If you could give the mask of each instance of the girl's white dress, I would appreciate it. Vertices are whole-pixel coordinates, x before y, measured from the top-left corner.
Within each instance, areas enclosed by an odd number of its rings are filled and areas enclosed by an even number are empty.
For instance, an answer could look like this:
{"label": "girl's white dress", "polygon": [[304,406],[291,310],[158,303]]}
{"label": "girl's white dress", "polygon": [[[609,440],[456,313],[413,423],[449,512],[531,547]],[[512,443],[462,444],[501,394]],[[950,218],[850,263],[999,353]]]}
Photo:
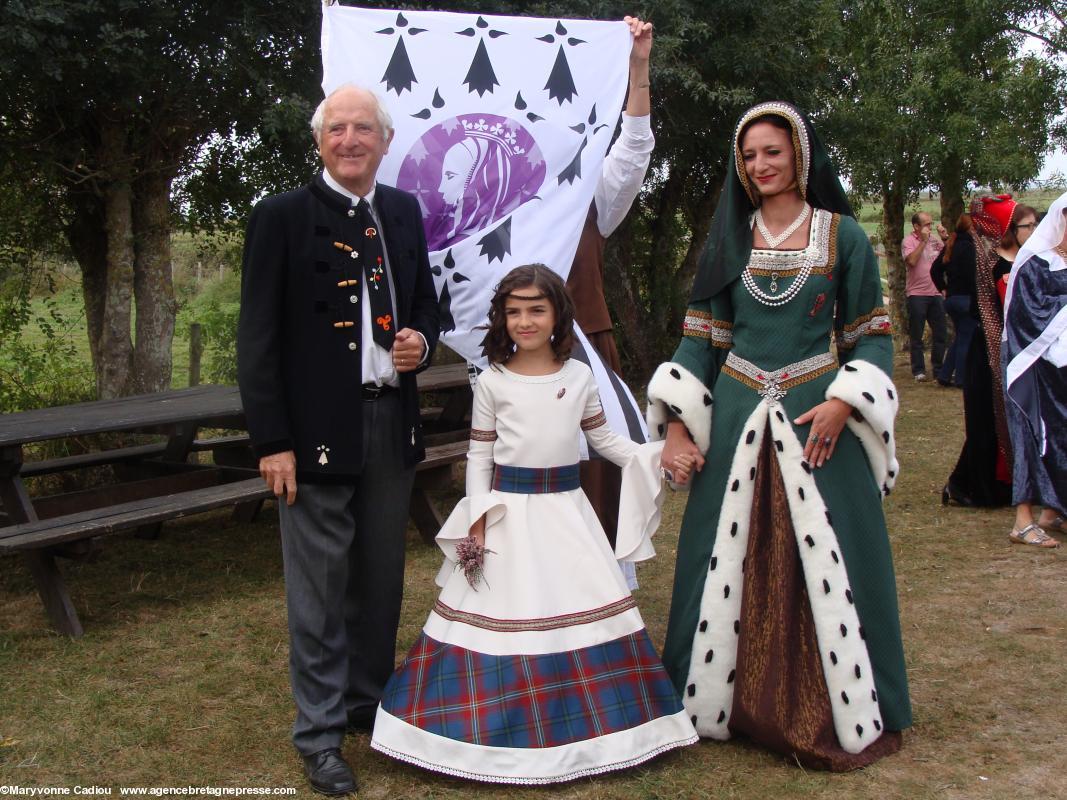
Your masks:
{"label": "girl's white dress", "polygon": [[[436,771],[477,780],[513,783],[551,783],[635,765],[667,750],[695,742],[696,734],[647,634],[617,561],[639,561],[654,556],[649,538],[659,524],[659,455],[663,443],[637,445],[608,429],[589,367],[571,359],[556,374],[526,377],[497,366],[481,374],[475,391],[465,497],[456,507],[436,539],[447,557],[436,581],[443,588],[416,644],[386,687],[374,727],[371,746],[393,757]],[[624,468],[617,545],[613,554],[591,505],[579,488],[554,491],[549,474],[537,494],[493,489],[494,465],[541,469],[577,465],[580,429],[596,452]],[[455,566],[455,545],[483,513],[486,517],[484,577],[474,590]]]}

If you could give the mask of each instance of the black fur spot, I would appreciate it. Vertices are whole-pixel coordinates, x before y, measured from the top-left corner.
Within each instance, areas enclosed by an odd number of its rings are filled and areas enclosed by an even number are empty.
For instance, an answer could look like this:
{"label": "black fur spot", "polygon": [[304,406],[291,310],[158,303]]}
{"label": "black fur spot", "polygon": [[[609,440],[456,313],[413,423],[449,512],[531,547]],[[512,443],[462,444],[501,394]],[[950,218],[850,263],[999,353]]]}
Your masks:
{"label": "black fur spot", "polygon": [[714,650],[709,649],[705,656],[705,663],[709,663],[713,660]]}
{"label": "black fur spot", "polygon": [[734,623],[734,629],[735,635],[739,635],[740,629],[740,625],[739,620],[735,620]]}
{"label": "black fur spot", "polygon": [[798,490],[799,496],[802,501],[805,500],[805,493],[803,487],[798,487]]}
{"label": "black fur spot", "polygon": [[736,537],[738,530],[738,523],[734,521],[731,525],[730,532],[731,537]]}
{"label": "black fur spot", "polygon": [[717,565],[717,557],[713,556],[710,561],[710,567],[709,571],[714,571]]}
{"label": "black fur spot", "polygon": [[801,461],[801,465],[805,472],[810,475],[812,471],[810,464],[806,461]]}
{"label": "black fur spot", "polygon": [[851,365],[846,365],[844,366],[844,370],[850,372],[856,372],[857,368]]}
{"label": "black fur spot", "polygon": [[717,719],[717,723],[720,724],[725,720],[726,716],[725,711],[721,710],[719,715]]}
{"label": "black fur spot", "polygon": [[888,486],[888,484],[883,484],[883,493],[887,496],[891,493],[891,489]]}
{"label": "black fur spot", "polygon": [[873,395],[872,395],[868,392],[862,392],[862,396],[870,402],[874,403],[875,401]]}
{"label": "black fur spot", "polygon": [[707,620],[702,620],[699,625],[699,630],[702,634],[707,631],[708,624]]}
{"label": "black fur spot", "polygon": [[733,683],[735,679],[736,674],[736,670],[731,670],[728,676],[727,681],[729,683]]}
{"label": "black fur spot", "polygon": [[865,640],[866,638],[865,632],[865,628],[861,625],[858,630],[861,639]]}
{"label": "black fur spot", "polygon": [[864,729],[863,729],[862,725],[857,724],[855,728],[857,732],[858,735],[862,737]]}
{"label": "black fur spot", "polygon": [[888,444],[890,440],[890,435],[888,431],[884,431],[882,435],[884,442]]}
{"label": "black fur spot", "polygon": [[750,480],[754,480],[756,473],[756,469],[757,468],[754,467],[750,468]]}
{"label": "black fur spot", "polygon": [[875,728],[877,731],[881,731],[882,725],[881,727],[881,723],[877,720],[873,720],[873,724]]}
{"label": "black fur spot", "polygon": [[836,666],[838,662],[838,658],[835,652],[831,650],[830,654],[830,658],[833,665]]}
{"label": "black fur spot", "polygon": [[842,690],[841,694],[841,698],[845,704],[850,704],[850,700],[846,692]]}
{"label": "black fur spot", "polygon": [[782,411],[776,411],[775,413],[777,418],[780,422],[784,422],[784,417],[781,412]]}
{"label": "black fur spot", "polygon": [[670,368],[669,374],[674,378],[680,380],[681,378],[680,372],[674,368]]}
{"label": "black fur spot", "polygon": [[755,436],[755,430],[751,430],[747,433],[746,440],[746,444],[752,444],[754,440]]}
{"label": "black fur spot", "polygon": [[731,486],[731,490],[732,492],[736,492],[739,488],[739,481],[740,480],[736,479],[732,482]]}
{"label": "black fur spot", "polygon": [[840,563],[840,560],[838,555],[835,551],[831,550],[831,556],[834,562],[836,563]]}
{"label": "black fur spot", "polygon": [[860,666],[857,664],[854,669],[855,678],[860,679],[862,674]]}
{"label": "black fur spot", "polygon": [[705,406],[711,406],[713,402],[712,398],[709,394],[705,393],[703,397],[703,401]]}
{"label": "black fur spot", "polygon": [[689,697],[694,697],[696,689],[695,684],[689,684],[687,687],[687,693]]}
{"label": "black fur spot", "polygon": [[777,449],[779,452],[783,452],[784,448],[783,443],[779,440],[775,440],[775,445]]}
{"label": "black fur spot", "polygon": [[842,623],[840,626],[840,630],[842,637],[847,637],[847,627]]}
{"label": "black fur spot", "polygon": [[822,583],[824,589],[824,593],[829,594],[831,590],[828,581],[824,579]]}
{"label": "black fur spot", "polygon": [[889,470],[888,472],[888,476],[892,478],[895,477],[896,473],[894,470]]}
{"label": "black fur spot", "polygon": [[804,537],[804,541],[808,544],[809,547],[814,547],[815,543],[813,537],[809,534]]}
{"label": "black fur spot", "polygon": [[853,596],[850,589],[845,589],[845,595],[847,600],[850,604],[854,604]]}
{"label": "black fur spot", "polygon": [[878,698],[876,690],[872,689],[871,694],[872,700],[877,703],[878,699]]}
{"label": "black fur spot", "polygon": [[832,526],[833,525],[832,521],[832,517],[828,509],[825,513],[826,518],[828,525]]}
{"label": "black fur spot", "polygon": [[676,406],[670,403],[669,407],[675,415],[680,416],[682,415],[682,410]]}
{"label": "black fur spot", "polygon": [[895,399],[895,395],[892,389],[887,389],[887,394],[890,400]]}
{"label": "black fur spot", "polygon": [[724,599],[728,598],[730,593],[730,589],[729,585],[725,585],[727,586],[724,586]]}
{"label": "black fur spot", "polygon": [[665,425],[661,423],[662,424],[658,424],[657,428],[658,432],[661,436],[664,435],[665,431]]}

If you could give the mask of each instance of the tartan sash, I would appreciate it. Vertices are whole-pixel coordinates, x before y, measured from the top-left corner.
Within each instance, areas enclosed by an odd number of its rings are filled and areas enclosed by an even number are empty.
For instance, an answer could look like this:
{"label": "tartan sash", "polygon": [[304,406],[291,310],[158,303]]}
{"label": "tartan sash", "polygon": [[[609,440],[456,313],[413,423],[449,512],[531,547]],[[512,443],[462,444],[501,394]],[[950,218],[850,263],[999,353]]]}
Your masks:
{"label": "tartan sash", "polygon": [[526,494],[556,493],[575,490],[580,487],[579,476],[579,465],[575,464],[546,468],[531,468],[501,465],[494,466],[494,472],[492,488],[499,491]]}

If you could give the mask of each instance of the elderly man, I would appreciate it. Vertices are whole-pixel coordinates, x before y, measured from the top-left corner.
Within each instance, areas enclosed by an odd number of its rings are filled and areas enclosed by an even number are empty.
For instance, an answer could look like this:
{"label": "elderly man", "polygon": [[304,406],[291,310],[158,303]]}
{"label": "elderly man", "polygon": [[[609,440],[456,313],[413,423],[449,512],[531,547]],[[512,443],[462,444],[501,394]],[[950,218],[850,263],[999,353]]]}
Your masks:
{"label": "elderly man", "polygon": [[932,219],[930,213],[918,212],[912,216],[913,231],[903,240],[901,248],[906,267],[906,282],[905,289],[909,326],[911,368],[914,380],[923,381],[927,380],[923,339],[926,323],[930,325],[933,341],[931,354],[932,370],[936,375],[942,367],[946,349],[947,329],[942,295],[931,279],[931,267],[944,246],[947,235],[943,225],[937,224],[937,237],[932,236]]}
{"label": "elderly man", "polygon": [[393,669],[403,582],[405,530],[415,465],[423,456],[415,373],[428,363],[439,333],[438,309],[418,204],[412,196],[376,182],[376,172],[393,136],[391,118],[375,96],[368,90],[346,85],[327,96],[313,115],[312,128],[324,168],[308,186],[260,201],[250,217],[245,244],[238,343],[239,382],[250,433],[263,477],[278,497],[290,639],[290,680],[297,711],[292,736],[313,789],[330,795],[356,791],[356,779],[339,751],[347,728],[370,728],[382,690]]}

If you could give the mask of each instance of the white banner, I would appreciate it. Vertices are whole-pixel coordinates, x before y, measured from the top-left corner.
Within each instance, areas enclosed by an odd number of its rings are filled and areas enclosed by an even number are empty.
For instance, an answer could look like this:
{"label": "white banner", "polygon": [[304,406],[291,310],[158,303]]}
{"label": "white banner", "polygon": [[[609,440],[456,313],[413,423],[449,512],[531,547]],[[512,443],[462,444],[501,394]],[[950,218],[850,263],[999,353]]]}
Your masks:
{"label": "white banner", "polygon": [[[480,345],[493,288],[510,269],[523,264],[544,263],[566,279],[618,119],[627,84],[631,36],[625,23],[435,12],[379,10],[332,5],[323,7],[322,46],[324,93],[350,82],[377,91],[394,119],[395,136],[377,174],[381,181],[415,194],[422,208],[432,270],[441,302],[443,342],[479,367],[486,367]],[[642,442],[646,436],[640,416],[620,381],[609,382],[601,375],[601,394],[612,428]]]}

